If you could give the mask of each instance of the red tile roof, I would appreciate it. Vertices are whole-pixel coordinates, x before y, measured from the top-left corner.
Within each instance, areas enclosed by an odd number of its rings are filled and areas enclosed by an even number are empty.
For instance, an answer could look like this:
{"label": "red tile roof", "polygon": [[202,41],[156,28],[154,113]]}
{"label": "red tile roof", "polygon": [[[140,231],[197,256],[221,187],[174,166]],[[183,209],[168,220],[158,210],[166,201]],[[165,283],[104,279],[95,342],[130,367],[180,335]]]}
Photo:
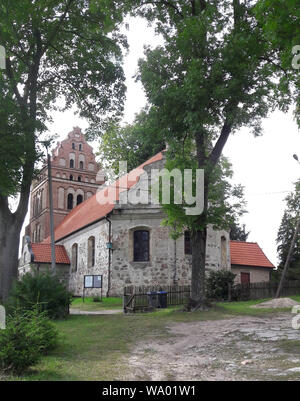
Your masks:
{"label": "red tile roof", "polygon": [[[51,244],[36,243],[32,243],[31,245],[33,254],[34,256],[34,262],[41,263],[51,263]],[[63,245],[55,245],[55,255],[56,263],[59,264],[70,264],[70,261],[67,253]]]}
{"label": "red tile roof", "polygon": [[271,263],[257,243],[246,242],[236,241],[230,241],[231,265],[235,265],[254,266],[260,267],[275,268],[275,266]]}
{"label": "red tile roof", "polygon": [[[139,176],[144,172],[143,167],[158,161],[162,160],[163,156],[162,152],[160,152],[141,165],[116,181],[106,188],[100,191],[73,209],[64,219],[55,230],[55,241],[59,240],[82,228],[91,224],[107,216],[115,207],[115,201],[119,200],[119,193],[129,189],[138,182]],[[105,204],[100,204],[98,199],[107,197],[109,189],[111,190],[113,196],[109,196],[109,201]],[[50,243],[50,236],[43,241],[43,243]]]}

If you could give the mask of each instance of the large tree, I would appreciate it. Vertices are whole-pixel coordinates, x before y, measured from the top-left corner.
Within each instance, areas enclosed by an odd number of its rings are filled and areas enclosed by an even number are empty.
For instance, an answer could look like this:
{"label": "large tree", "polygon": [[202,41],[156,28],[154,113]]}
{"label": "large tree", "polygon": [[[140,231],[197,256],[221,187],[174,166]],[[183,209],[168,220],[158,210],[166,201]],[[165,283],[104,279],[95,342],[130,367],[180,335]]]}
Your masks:
{"label": "large tree", "polygon": [[[262,29],[254,14],[253,7],[258,1],[226,0],[180,0],[171,2],[155,0],[139,2],[138,13],[155,22],[157,31],[165,38],[165,45],[152,49],[146,49],[145,59],[139,61],[139,77],[144,87],[152,111],[156,113],[160,124],[160,129],[170,146],[175,142],[183,144],[187,137],[196,142],[196,152],[197,168],[205,170],[204,195],[204,212],[198,216],[187,216],[186,223],[192,232],[192,280],[191,303],[195,309],[205,307],[205,259],[207,224],[211,221],[209,212],[208,197],[210,184],[213,179],[215,169],[229,136],[243,126],[253,127],[254,134],[261,134],[260,122],[274,105],[274,98],[277,91],[276,78],[280,79],[283,72],[272,67],[270,61],[270,47],[263,34]],[[183,161],[182,156],[176,153],[182,168],[187,160]],[[176,218],[170,210],[169,220],[173,223]],[[173,153],[173,163],[176,158]]]}
{"label": "large tree", "polygon": [[[6,299],[13,280],[17,274],[18,253],[20,232],[27,210],[31,183],[34,173],[34,166],[41,153],[39,142],[40,135],[47,129],[47,123],[51,118],[51,110],[58,106],[63,111],[76,104],[80,115],[89,120],[92,127],[103,128],[105,119],[120,113],[125,90],[122,66],[122,45],[126,46],[126,41],[119,31],[119,27],[122,20],[122,2],[103,0],[2,0],[0,4],[0,43],[6,50],[6,69],[0,71],[0,298]],[[19,202],[15,211],[11,212],[9,205],[9,196],[19,194]]]}
{"label": "large tree", "polygon": [[292,99],[295,105],[295,116],[298,124],[300,127],[300,33],[300,7],[299,0],[259,0],[255,8],[255,13],[263,28],[264,37],[270,46],[271,51],[269,61],[275,69],[281,69],[284,73],[281,78],[279,83],[278,88],[285,97],[288,105]]}

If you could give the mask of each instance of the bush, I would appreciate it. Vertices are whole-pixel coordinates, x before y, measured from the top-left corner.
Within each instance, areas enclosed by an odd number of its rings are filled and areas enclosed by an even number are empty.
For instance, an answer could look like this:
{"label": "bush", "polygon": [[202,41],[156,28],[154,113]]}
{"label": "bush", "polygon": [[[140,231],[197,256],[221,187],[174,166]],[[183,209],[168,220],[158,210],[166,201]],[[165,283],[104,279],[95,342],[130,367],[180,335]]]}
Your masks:
{"label": "bush", "polygon": [[6,330],[0,330],[0,370],[7,371],[14,373],[19,374],[29,367],[37,363],[43,354],[56,347],[58,340],[58,333],[44,311],[42,314],[36,309],[31,311],[15,310],[12,314],[7,316]]}
{"label": "bush", "polygon": [[46,311],[49,317],[54,319],[65,318],[68,314],[70,305],[72,300],[72,296],[60,282],[57,276],[46,273],[41,274],[35,271],[32,273],[27,273],[19,280],[15,282],[10,294],[7,306],[8,311],[13,308],[17,308],[26,310],[38,308],[41,311]]}
{"label": "bush", "polygon": [[230,283],[232,287],[234,283],[235,274],[228,270],[222,269],[223,270],[210,271],[206,280],[207,298],[215,300],[224,300],[228,299],[228,286]]}

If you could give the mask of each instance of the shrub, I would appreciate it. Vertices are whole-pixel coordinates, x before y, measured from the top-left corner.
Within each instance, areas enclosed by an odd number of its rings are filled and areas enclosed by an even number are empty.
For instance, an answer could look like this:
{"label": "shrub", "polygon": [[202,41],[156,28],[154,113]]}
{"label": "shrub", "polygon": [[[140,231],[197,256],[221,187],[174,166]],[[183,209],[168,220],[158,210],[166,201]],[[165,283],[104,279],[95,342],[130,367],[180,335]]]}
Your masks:
{"label": "shrub", "polygon": [[43,354],[45,354],[51,349],[56,347],[58,339],[58,335],[56,330],[44,311],[41,314],[37,309],[28,311],[16,310],[7,317],[6,330],[0,330],[0,370],[14,373],[19,374],[29,367],[37,363]]}
{"label": "shrub", "polygon": [[210,271],[206,280],[207,298],[215,300],[224,300],[228,299],[228,284],[231,284],[232,287],[234,283],[235,274],[228,270],[222,269],[223,270]]}
{"label": "shrub", "polygon": [[70,305],[72,300],[72,296],[60,282],[57,276],[52,275],[48,273],[38,273],[35,271],[32,273],[27,273],[19,280],[15,282],[10,294],[10,295],[7,305],[8,311],[12,308],[16,308],[28,310],[38,307],[40,311],[46,311],[49,317],[54,319],[65,318],[68,314]]}

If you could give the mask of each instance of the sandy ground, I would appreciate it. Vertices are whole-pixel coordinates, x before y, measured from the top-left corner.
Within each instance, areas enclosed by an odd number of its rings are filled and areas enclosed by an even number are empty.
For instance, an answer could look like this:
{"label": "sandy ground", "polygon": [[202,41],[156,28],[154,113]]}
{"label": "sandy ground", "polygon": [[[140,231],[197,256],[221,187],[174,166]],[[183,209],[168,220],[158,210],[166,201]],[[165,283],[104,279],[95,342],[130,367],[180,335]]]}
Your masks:
{"label": "sandy ground", "polygon": [[294,300],[290,299],[292,298],[282,297],[284,298],[273,299],[254,305],[251,306],[251,308],[282,308],[291,307],[295,305],[296,305],[300,304]]}
{"label": "sandy ground", "polygon": [[156,380],[160,381],[171,380],[179,381],[184,380],[234,381],[239,380],[300,380],[300,343],[297,347],[300,336],[300,330],[292,329],[292,318],[295,316],[290,313],[282,313],[271,316],[255,317],[246,316],[221,320],[174,324],[168,327],[169,335],[137,344],[133,350],[127,363],[130,373],[126,380]]}

